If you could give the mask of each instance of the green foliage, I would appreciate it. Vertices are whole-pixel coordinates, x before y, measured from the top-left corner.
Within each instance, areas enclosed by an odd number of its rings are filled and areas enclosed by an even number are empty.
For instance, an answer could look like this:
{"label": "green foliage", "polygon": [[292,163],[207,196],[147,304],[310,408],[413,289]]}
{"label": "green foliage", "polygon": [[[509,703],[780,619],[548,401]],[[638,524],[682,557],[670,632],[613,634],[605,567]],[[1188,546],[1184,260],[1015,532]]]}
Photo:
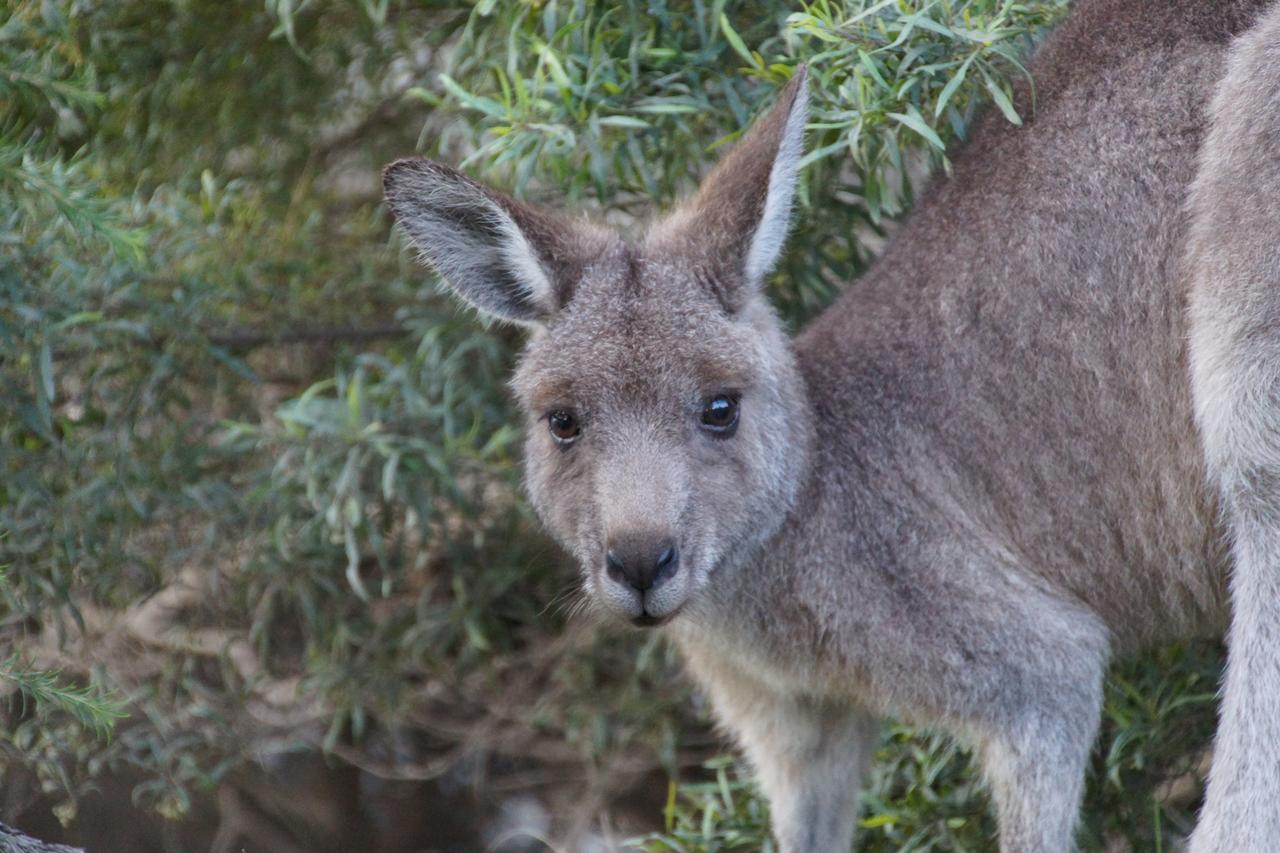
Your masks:
{"label": "green foliage", "polygon": [[[60,678],[61,672],[37,668],[23,663],[17,654],[11,654],[7,660],[0,661],[0,683],[6,682],[18,691],[24,704],[29,700],[35,703],[36,717],[44,726],[50,714],[60,712],[67,715],[82,726],[94,730],[101,738],[109,735],[117,720],[127,716],[120,701],[108,695],[97,685],[80,686],[64,683]],[[0,590],[7,585],[6,567],[0,565]]]}
{"label": "green foliage", "polygon": [[[549,768],[564,779],[680,771],[704,759],[705,720],[697,719],[670,653],[651,637],[612,634],[575,619],[575,572],[543,537],[518,492],[516,418],[504,386],[518,341],[509,330],[478,328],[389,240],[377,169],[415,147],[536,201],[583,208],[627,231],[686,191],[803,61],[810,67],[814,107],[798,228],[771,290],[793,323],[811,316],[868,265],[930,166],[942,169],[983,103],[1016,122],[1014,89],[1028,85],[1019,57],[1064,12],[1065,0],[834,0],[814,3],[647,0],[453,3],[403,0],[279,0],[231,8],[218,1],[17,0],[0,19],[0,392],[11,416],[0,420],[0,556],[10,567],[0,591],[0,680],[18,687],[0,707],[0,747],[68,801],[106,772],[130,773],[137,803],[176,818],[243,768],[295,750],[318,751],[392,778],[430,778],[458,766]],[[1165,830],[1183,828],[1195,802],[1151,793],[1185,772],[1212,727],[1213,652],[1172,650],[1113,677],[1085,833],[1093,848],[1116,836],[1146,848]],[[964,755],[941,739],[888,729],[864,803],[864,849],[986,849],[992,832],[981,787]],[[767,849],[767,808],[730,759],[672,790],[665,832],[642,842],[650,850]],[[107,716],[128,710],[109,742],[94,735]],[[377,740],[394,737],[403,760],[385,761]]]}
{"label": "green foliage", "polygon": [[709,781],[670,784],[666,806],[664,810],[665,832],[629,840],[630,844],[648,852],[673,851],[686,852],[741,849],[774,853],[775,845],[769,834],[767,805],[742,769],[729,757],[722,757],[706,763],[703,768],[714,777]]}
{"label": "green foliage", "polygon": [[1026,76],[1019,60],[1035,38],[1066,11],[1066,0],[1014,3],[996,0],[926,3],[860,0],[806,4],[652,3],[592,3],[578,0],[534,6],[481,4],[462,32],[461,44],[440,76],[443,94],[416,88],[409,94],[463,111],[471,121],[461,141],[444,137],[440,148],[450,156],[470,150],[465,160],[484,176],[524,193],[543,185],[572,200],[594,201],[624,224],[691,189],[718,147],[736,138],[772,91],[784,84],[800,61],[811,67],[813,106],[804,196],[823,216],[807,217],[775,282],[775,295],[789,316],[799,321],[830,300],[836,286],[860,273],[882,239],[884,219],[902,214],[912,199],[911,179],[930,165],[947,166],[946,147],[963,138],[979,104],[994,100],[1011,122],[1021,121],[1012,104],[1011,75]]}
{"label": "green foliage", "polygon": [[115,725],[116,720],[127,716],[121,703],[105,695],[100,688],[92,686],[81,687],[62,683],[59,672],[37,669],[23,665],[17,656],[13,656],[0,663],[0,681],[5,681],[16,687],[24,698],[34,701],[42,714],[54,710],[67,714],[79,723],[105,737]]}
{"label": "green foliage", "polygon": [[1217,699],[1224,649],[1215,643],[1166,648],[1113,667],[1108,681],[1099,749],[1095,755],[1091,786],[1086,799],[1086,813],[1091,816],[1083,839],[1096,850],[1108,839],[1121,839],[1134,849],[1153,850],[1171,849],[1171,840],[1184,837],[1192,830],[1203,789],[1210,743],[1216,723]]}
{"label": "green foliage", "polygon": [[[995,825],[988,813],[985,793],[966,752],[941,735],[926,736],[901,726],[889,726],[886,731],[864,791],[857,849],[867,851],[977,851],[990,849]],[[768,835],[768,805],[749,781],[745,769],[726,756],[705,765],[715,780],[673,786],[666,811],[666,831],[636,841],[646,852],[675,851],[694,853],[736,849],[773,850],[773,843]]]}

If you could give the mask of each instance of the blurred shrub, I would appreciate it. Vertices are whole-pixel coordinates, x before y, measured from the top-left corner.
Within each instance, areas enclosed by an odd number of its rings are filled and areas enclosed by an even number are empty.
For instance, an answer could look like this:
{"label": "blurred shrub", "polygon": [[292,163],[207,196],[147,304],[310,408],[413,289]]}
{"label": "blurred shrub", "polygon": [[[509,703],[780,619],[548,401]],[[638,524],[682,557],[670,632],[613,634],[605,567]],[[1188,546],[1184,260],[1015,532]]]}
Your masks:
{"label": "blurred shrub", "polygon": [[[625,230],[688,190],[802,61],[811,67],[814,107],[798,228],[771,290],[791,322],[802,323],[863,270],[912,199],[914,180],[939,167],[984,103],[1019,121],[1009,94],[1030,44],[1065,11],[1065,0],[835,0],[806,4],[646,0],[446,3],[427,0],[319,0],[230,7],[217,1],[16,0],[0,23],[0,390],[10,415],[0,427],[0,560],[10,565],[0,603],[0,776],[26,765],[71,818],[79,792],[108,770],[136,773],[135,802],[177,818],[242,767],[300,750],[319,751],[384,779],[429,779],[464,771],[473,785],[536,786],[543,777],[597,793],[577,804],[593,822],[612,797],[657,768],[690,781],[670,790],[666,833],[644,840],[645,849],[707,850],[766,845],[766,808],[730,758],[699,772],[709,741],[668,652],[651,637],[598,631],[573,619],[574,572],[542,537],[519,495],[513,415],[504,385],[518,341],[509,330],[478,328],[391,242],[379,199],[378,168],[415,147],[537,201],[583,208]],[[1119,836],[1144,849],[1185,826],[1198,791],[1181,784],[1212,729],[1213,650],[1172,650],[1114,676],[1085,832],[1092,847]],[[981,786],[954,745],[891,727],[864,803],[866,849],[982,849],[991,843]],[[61,670],[60,689],[120,697],[129,714],[109,741],[96,738],[94,718],[32,707],[4,683]]]}

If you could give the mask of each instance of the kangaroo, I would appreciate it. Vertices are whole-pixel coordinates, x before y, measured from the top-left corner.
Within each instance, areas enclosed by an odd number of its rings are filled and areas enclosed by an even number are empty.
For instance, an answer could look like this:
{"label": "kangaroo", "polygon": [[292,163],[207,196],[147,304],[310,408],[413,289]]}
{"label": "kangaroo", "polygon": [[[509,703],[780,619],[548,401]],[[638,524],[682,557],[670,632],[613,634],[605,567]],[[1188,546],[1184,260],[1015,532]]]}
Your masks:
{"label": "kangaroo", "polygon": [[580,563],[584,588],[601,613],[667,633],[750,761],[770,802],[774,832],[785,853],[848,851],[857,819],[858,784],[885,714],[939,727],[972,744],[992,792],[1002,851],[1070,851],[1109,659],[1152,644],[1228,632],[1229,660],[1207,801],[1189,847],[1197,853],[1280,850],[1280,8],[1249,0],[1082,0],[1032,59],[1037,98],[1018,92],[1022,128],[989,114],[977,121],[948,178],[937,178],[872,269],[794,338],[788,337],[761,289],[785,244],[806,123],[806,70],[798,68],[776,104],[707,176],[697,194],[635,241],[518,202],[435,162],[400,160],[384,172],[388,206],[413,243],[460,297],[484,312],[531,330],[512,384],[526,420],[527,491],[542,520]]}

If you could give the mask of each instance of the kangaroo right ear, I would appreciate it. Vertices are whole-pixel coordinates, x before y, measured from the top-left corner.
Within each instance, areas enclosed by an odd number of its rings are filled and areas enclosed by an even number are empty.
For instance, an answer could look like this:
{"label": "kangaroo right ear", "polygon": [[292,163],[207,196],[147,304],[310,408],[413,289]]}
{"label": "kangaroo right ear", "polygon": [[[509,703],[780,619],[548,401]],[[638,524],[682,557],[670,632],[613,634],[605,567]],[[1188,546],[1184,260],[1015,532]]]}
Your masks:
{"label": "kangaroo right ear", "polygon": [[777,103],[739,141],[704,180],[697,194],[651,231],[648,240],[656,250],[682,257],[698,271],[699,277],[731,312],[738,310],[760,290],[764,279],[778,261],[788,231],[807,119],[807,69],[800,65],[779,95]]}
{"label": "kangaroo right ear", "polygon": [[477,183],[457,170],[423,159],[405,159],[389,165],[383,173],[384,196],[392,212],[426,262],[438,272],[460,297],[485,313],[507,321],[539,326],[566,303],[585,266],[604,249],[606,238],[601,231],[562,220]]}

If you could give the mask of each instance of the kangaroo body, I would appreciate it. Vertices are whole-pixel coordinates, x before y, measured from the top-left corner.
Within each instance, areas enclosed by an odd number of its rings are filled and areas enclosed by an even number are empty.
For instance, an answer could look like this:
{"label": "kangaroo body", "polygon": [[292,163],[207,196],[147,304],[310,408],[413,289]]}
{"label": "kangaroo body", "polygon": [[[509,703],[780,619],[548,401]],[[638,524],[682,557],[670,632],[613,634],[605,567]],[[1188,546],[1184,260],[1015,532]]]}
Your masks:
{"label": "kangaroo body", "polygon": [[761,776],[784,852],[848,850],[857,813],[857,784],[885,713],[940,726],[975,745],[997,807],[1004,851],[1070,850],[1110,656],[1173,639],[1232,631],[1222,726],[1205,813],[1191,845],[1195,851],[1280,850],[1280,11],[1250,0],[1217,3],[1084,1],[1039,51],[1031,67],[1037,100],[1021,95],[1022,129],[991,115],[978,122],[949,179],[934,184],[872,270],[789,344],[758,290],[782,243],[804,121],[803,77],[709,177],[700,194],[637,244],[539,213],[437,165],[408,160],[387,170],[388,200],[416,244],[464,297],[498,315],[536,327],[515,382],[529,419],[529,491],[544,520],[582,562],[586,588],[606,611],[668,631]]}

